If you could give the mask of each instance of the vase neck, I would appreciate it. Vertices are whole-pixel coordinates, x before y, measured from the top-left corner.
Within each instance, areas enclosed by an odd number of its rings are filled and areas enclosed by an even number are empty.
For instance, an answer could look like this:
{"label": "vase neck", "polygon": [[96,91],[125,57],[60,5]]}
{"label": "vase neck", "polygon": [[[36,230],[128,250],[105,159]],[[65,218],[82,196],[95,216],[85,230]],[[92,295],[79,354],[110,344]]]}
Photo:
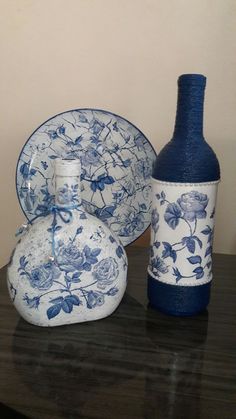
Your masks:
{"label": "vase neck", "polygon": [[178,93],[177,108],[175,126],[173,138],[181,140],[181,141],[195,139],[203,139],[203,118],[204,96],[204,92],[206,83],[206,79],[204,76],[196,74],[187,74],[179,77],[178,84]]}
{"label": "vase neck", "polygon": [[80,186],[80,160],[71,160],[57,159],[55,166],[55,201],[56,205],[66,207],[72,207],[77,205],[81,205]]}

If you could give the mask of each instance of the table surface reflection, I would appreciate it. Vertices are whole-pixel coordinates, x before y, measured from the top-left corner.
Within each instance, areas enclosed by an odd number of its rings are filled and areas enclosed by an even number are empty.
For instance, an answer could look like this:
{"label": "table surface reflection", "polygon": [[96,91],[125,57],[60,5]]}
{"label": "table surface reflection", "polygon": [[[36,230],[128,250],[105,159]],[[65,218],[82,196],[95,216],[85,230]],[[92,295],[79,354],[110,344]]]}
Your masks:
{"label": "table surface reflection", "polygon": [[112,316],[95,322],[46,329],[33,326],[20,319],[8,297],[6,286],[6,269],[1,269],[0,296],[0,418],[41,418],[138,419],[170,418],[191,419],[200,418],[213,419],[236,418],[236,285],[235,281],[236,256],[214,255],[214,282],[209,310],[192,318],[177,318],[166,316],[148,307],[146,295],[146,269],[148,257],[147,249],[133,246],[128,248],[129,268],[127,292],[120,306]]}

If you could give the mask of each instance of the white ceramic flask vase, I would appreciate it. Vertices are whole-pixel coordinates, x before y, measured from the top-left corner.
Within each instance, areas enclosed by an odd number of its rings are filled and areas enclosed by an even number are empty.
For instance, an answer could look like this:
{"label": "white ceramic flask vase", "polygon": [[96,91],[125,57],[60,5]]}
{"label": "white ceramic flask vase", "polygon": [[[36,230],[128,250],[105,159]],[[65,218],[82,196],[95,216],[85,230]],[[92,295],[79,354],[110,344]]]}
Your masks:
{"label": "white ceramic flask vase", "polygon": [[123,247],[119,239],[101,221],[85,212],[82,205],[80,195],[80,160],[69,160],[57,159],[55,163],[55,180],[56,190],[55,205],[43,216],[39,216],[26,230],[13,252],[8,268],[8,287],[11,298],[19,314],[30,323],[41,326],[52,326],[89,321],[103,318],[111,314],[118,306],[126,289],[127,271],[127,258]]}
{"label": "white ceramic flask vase", "polygon": [[219,164],[215,154],[203,137],[203,107],[206,78],[201,75],[191,74],[181,76],[178,81],[179,87],[176,120],[173,138],[161,151],[157,158],[153,174],[152,185],[153,198],[152,203],[152,210],[151,251],[148,272],[148,297],[152,306],[172,315],[186,316],[195,314],[205,309],[209,302],[212,277],[212,246],[217,188],[220,176]]}

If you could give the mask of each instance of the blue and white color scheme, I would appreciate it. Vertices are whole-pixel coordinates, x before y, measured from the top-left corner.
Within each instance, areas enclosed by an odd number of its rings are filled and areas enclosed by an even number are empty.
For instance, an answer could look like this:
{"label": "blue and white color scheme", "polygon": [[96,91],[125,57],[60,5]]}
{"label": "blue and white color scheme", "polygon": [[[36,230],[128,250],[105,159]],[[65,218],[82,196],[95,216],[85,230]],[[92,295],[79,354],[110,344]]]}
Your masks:
{"label": "blue and white color scheme", "polygon": [[191,184],[164,182],[153,179],[153,200],[150,260],[148,272],[152,278],[164,283],[172,285],[189,287],[202,285],[211,281],[212,277],[212,248],[215,207],[218,181],[198,184]]}
{"label": "blue and white color scheme", "polygon": [[65,161],[57,158],[56,167],[56,203],[50,210],[46,211],[47,216],[40,216],[25,231],[15,249],[8,267],[8,287],[11,298],[16,308],[23,318],[29,322],[41,326],[54,326],[82,322],[99,319],[110,315],[118,306],[126,289],[127,271],[127,258],[123,247],[118,237],[111,233],[108,227],[98,219],[85,212],[81,203],[79,192],[78,160]]}
{"label": "blue and white color scheme", "polygon": [[58,114],[41,125],[30,137],[21,151],[17,166],[16,177],[16,185],[18,197],[23,211],[29,220],[49,209],[54,204],[53,167],[56,158],[79,158],[82,166],[81,179],[82,184],[81,193],[84,208],[89,213],[94,215],[107,224],[116,234],[124,245],[128,245],[135,240],[146,230],[150,223],[151,199],[151,178],[153,163],[156,158],[156,154],[153,148],[141,131],[125,119],[110,112],[93,109],[78,109]]}

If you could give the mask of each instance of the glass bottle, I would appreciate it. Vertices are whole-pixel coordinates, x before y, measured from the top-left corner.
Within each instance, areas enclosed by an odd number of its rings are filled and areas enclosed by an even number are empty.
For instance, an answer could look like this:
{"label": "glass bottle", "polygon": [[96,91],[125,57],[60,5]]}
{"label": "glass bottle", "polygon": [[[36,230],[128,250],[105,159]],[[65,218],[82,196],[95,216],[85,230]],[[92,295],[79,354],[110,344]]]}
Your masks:
{"label": "glass bottle", "polygon": [[195,74],[186,74],[179,77],[178,84],[178,98],[176,119],[173,139],[160,151],[155,164],[152,182],[153,201],[152,206],[151,241],[150,258],[148,270],[148,298],[152,306],[168,314],[184,316],[195,314],[205,309],[209,302],[212,277],[212,248],[215,208],[218,182],[220,178],[220,169],[216,155],[204,139],[203,132],[203,114],[204,94],[206,79],[203,75]]}
{"label": "glass bottle", "polygon": [[123,246],[117,237],[99,220],[85,211],[81,204],[80,191],[80,160],[69,160],[57,159],[55,165],[55,184],[56,188],[55,204],[45,216],[36,217],[32,225],[27,228],[25,233],[17,244],[8,267],[8,286],[10,295],[15,306],[22,317],[29,322],[41,326],[53,326],[95,320],[108,316],[117,308],[125,292],[127,271],[127,258]]}

